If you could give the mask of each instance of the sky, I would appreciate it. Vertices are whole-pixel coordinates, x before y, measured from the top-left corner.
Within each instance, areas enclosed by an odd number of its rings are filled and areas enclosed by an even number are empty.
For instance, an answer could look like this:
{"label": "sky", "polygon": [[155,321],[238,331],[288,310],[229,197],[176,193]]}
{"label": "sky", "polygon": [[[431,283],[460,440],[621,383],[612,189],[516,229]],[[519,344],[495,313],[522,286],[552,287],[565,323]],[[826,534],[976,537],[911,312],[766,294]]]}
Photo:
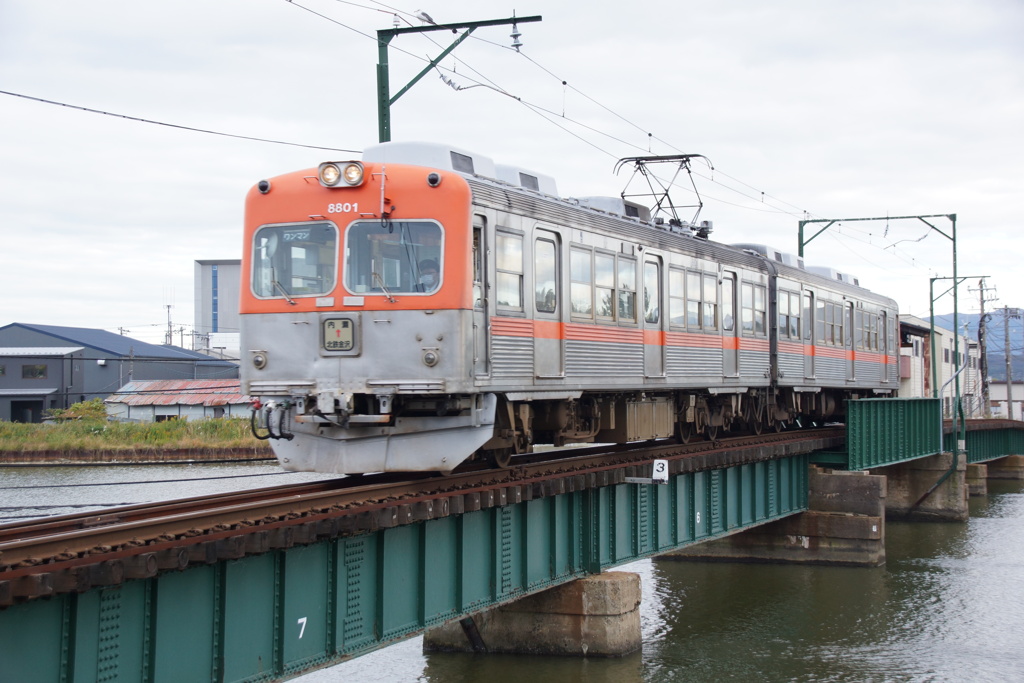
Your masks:
{"label": "sky", "polygon": [[[1024,4],[1018,0],[774,0],[696,1],[625,4],[555,0],[509,5],[484,1],[416,0],[417,5],[343,0],[182,0],[172,3],[0,0],[0,326],[16,322],[103,328],[160,344],[171,319],[176,343],[192,344],[194,261],[241,258],[243,197],[258,180],[336,160],[351,159],[377,141],[376,30],[423,23],[412,15],[421,9],[440,24],[542,15],[543,21],[518,24],[523,47],[514,51],[509,26],[481,27],[392,106],[392,138],[449,144],[555,177],[561,196],[617,196],[627,187],[629,172],[613,173],[617,158],[643,155],[702,153],[712,163],[693,162],[693,176],[716,242],[759,242],[796,253],[799,220],[939,215],[927,220],[838,221],[805,246],[805,262],[857,275],[862,285],[896,298],[902,311],[922,316],[929,310],[929,278],[953,276],[952,214],[956,215],[957,275],[971,278],[959,288],[960,311],[979,310],[979,276],[985,276],[987,307],[1024,307],[1021,189],[1024,179]],[[455,39],[449,31],[396,36],[388,52],[393,95]],[[952,311],[950,280],[935,282],[936,312]],[[676,204],[695,203],[687,181],[672,197]]]}

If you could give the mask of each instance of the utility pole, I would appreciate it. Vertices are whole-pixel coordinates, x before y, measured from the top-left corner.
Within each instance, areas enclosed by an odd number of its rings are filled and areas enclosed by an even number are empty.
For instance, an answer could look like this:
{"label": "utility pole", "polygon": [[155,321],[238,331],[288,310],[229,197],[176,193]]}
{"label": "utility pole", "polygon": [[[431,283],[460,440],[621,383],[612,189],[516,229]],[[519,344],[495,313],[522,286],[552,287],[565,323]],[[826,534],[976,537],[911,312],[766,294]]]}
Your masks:
{"label": "utility pole", "polygon": [[979,352],[979,367],[981,379],[983,417],[987,418],[991,416],[990,390],[987,357],[987,328],[988,316],[985,311],[985,301],[997,299],[994,294],[990,300],[986,296],[986,291],[994,291],[986,288],[985,276],[979,279],[980,311],[978,332]]}
{"label": "utility pole", "polygon": [[1014,419],[1013,398],[1012,359],[1012,354],[1010,344],[1010,319],[1020,319],[1020,313],[1019,309],[1005,307],[1002,309],[1004,320],[1004,341],[1006,376],[1007,406],[1007,415],[1009,419]]}
{"label": "utility pole", "polygon": [[[518,51],[522,44],[518,40],[520,35],[516,24],[542,21],[542,16],[524,17],[449,24],[436,24],[426,14],[418,13],[421,19],[428,22],[426,26],[385,29],[377,30],[378,42],[377,88],[378,109],[379,142],[387,142],[391,140],[390,107],[418,81],[479,27],[513,24],[513,47]],[[444,30],[449,30],[453,33],[458,33],[458,29],[466,29],[451,45],[435,58],[404,87],[392,97],[390,93],[388,51],[388,45],[395,36],[407,33],[421,33]]]}
{"label": "utility pole", "polygon": [[167,310],[167,328],[166,339],[165,343],[169,346],[173,345],[173,331],[171,317],[171,311],[172,305],[168,304],[164,306],[166,306]]}

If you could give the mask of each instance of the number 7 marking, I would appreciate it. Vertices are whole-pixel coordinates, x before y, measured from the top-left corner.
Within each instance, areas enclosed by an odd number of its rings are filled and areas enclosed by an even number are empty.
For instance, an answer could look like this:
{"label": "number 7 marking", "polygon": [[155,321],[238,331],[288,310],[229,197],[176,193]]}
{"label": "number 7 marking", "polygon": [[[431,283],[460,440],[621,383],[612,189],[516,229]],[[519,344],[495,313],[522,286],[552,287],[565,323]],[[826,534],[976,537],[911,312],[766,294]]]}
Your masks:
{"label": "number 7 marking", "polygon": [[297,620],[297,622],[300,626],[300,631],[299,638],[302,639],[307,622],[307,617],[302,617]]}

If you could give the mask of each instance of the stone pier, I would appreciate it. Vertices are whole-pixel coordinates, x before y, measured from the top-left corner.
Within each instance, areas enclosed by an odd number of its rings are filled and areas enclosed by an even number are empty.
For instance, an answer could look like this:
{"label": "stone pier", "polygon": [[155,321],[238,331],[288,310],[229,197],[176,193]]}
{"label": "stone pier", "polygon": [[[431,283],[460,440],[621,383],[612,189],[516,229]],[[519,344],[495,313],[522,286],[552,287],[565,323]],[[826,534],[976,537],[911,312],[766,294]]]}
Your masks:
{"label": "stone pier", "polygon": [[[969,518],[968,505],[968,492],[966,456],[961,453],[954,468],[952,453],[943,453],[872,470],[873,474],[885,475],[888,483],[888,495],[886,503],[886,515],[891,519],[918,521],[965,521]],[[949,473],[937,488],[931,489]]]}
{"label": "stone pier", "polygon": [[627,655],[641,647],[640,611],[641,591],[639,574],[623,572],[607,572],[577,580],[522,599],[516,602],[476,615],[470,620],[456,621],[427,631],[422,646],[425,652],[474,652],[613,657]]}
{"label": "stone pier", "polygon": [[967,466],[967,483],[970,496],[977,497],[986,496],[988,492],[988,468],[986,464],[969,464]]}
{"label": "stone pier", "polygon": [[854,566],[879,566],[885,563],[884,528],[887,487],[885,477],[861,472],[831,471],[812,465],[809,476],[809,510],[785,519],[760,526],[725,538],[703,543],[657,557],[664,560],[795,563]]}
{"label": "stone pier", "polygon": [[988,478],[993,479],[1024,480],[1024,456],[1020,455],[1011,455],[987,462],[988,470]]}

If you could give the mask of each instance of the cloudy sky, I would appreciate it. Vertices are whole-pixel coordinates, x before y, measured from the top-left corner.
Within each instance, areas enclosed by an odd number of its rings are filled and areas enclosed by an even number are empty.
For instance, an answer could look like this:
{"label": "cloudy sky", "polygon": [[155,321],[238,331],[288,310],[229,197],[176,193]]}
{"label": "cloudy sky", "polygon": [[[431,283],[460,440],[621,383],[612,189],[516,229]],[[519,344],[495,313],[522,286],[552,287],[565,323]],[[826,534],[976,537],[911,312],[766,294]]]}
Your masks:
{"label": "cloudy sky", "polygon": [[[985,277],[999,298],[988,306],[1024,306],[1021,191],[1024,175],[1024,5],[1019,0],[699,1],[615,3],[550,0],[517,5],[476,1],[416,0],[417,5],[341,0],[182,0],[172,3],[0,0],[0,292],[0,324],[27,322],[129,330],[138,339],[161,342],[170,306],[174,327],[192,331],[194,260],[239,257],[244,193],[258,180],[332,159],[358,158],[358,150],[377,141],[375,32],[422,9],[440,24],[542,14],[541,23],[520,24],[522,53],[510,49],[509,26],[481,28],[442,63],[452,87],[431,73],[393,106],[393,139],[444,142],[555,176],[562,196],[618,195],[629,177],[612,173],[617,158],[645,154],[701,153],[715,166],[695,165],[695,178],[717,241],[766,243],[796,252],[798,220],[956,213],[959,274]],[[952,241],[919,220],[838,223],[807,246],[806,261],[858,275],[864,285],[897,298],[902,310],[920,315],[928,311],[929,278],[952,276]],[[397,36],[389,53],[394,93],[454,39],[450,32]],[[977,278],[961,287],[961,311],[978,310]],[[949,236],[952,222],[941,216],[931,224]],[[935,304],[940,312],[953,308],[948,296]],[[676,203],[693,202],[681,190]]]}

